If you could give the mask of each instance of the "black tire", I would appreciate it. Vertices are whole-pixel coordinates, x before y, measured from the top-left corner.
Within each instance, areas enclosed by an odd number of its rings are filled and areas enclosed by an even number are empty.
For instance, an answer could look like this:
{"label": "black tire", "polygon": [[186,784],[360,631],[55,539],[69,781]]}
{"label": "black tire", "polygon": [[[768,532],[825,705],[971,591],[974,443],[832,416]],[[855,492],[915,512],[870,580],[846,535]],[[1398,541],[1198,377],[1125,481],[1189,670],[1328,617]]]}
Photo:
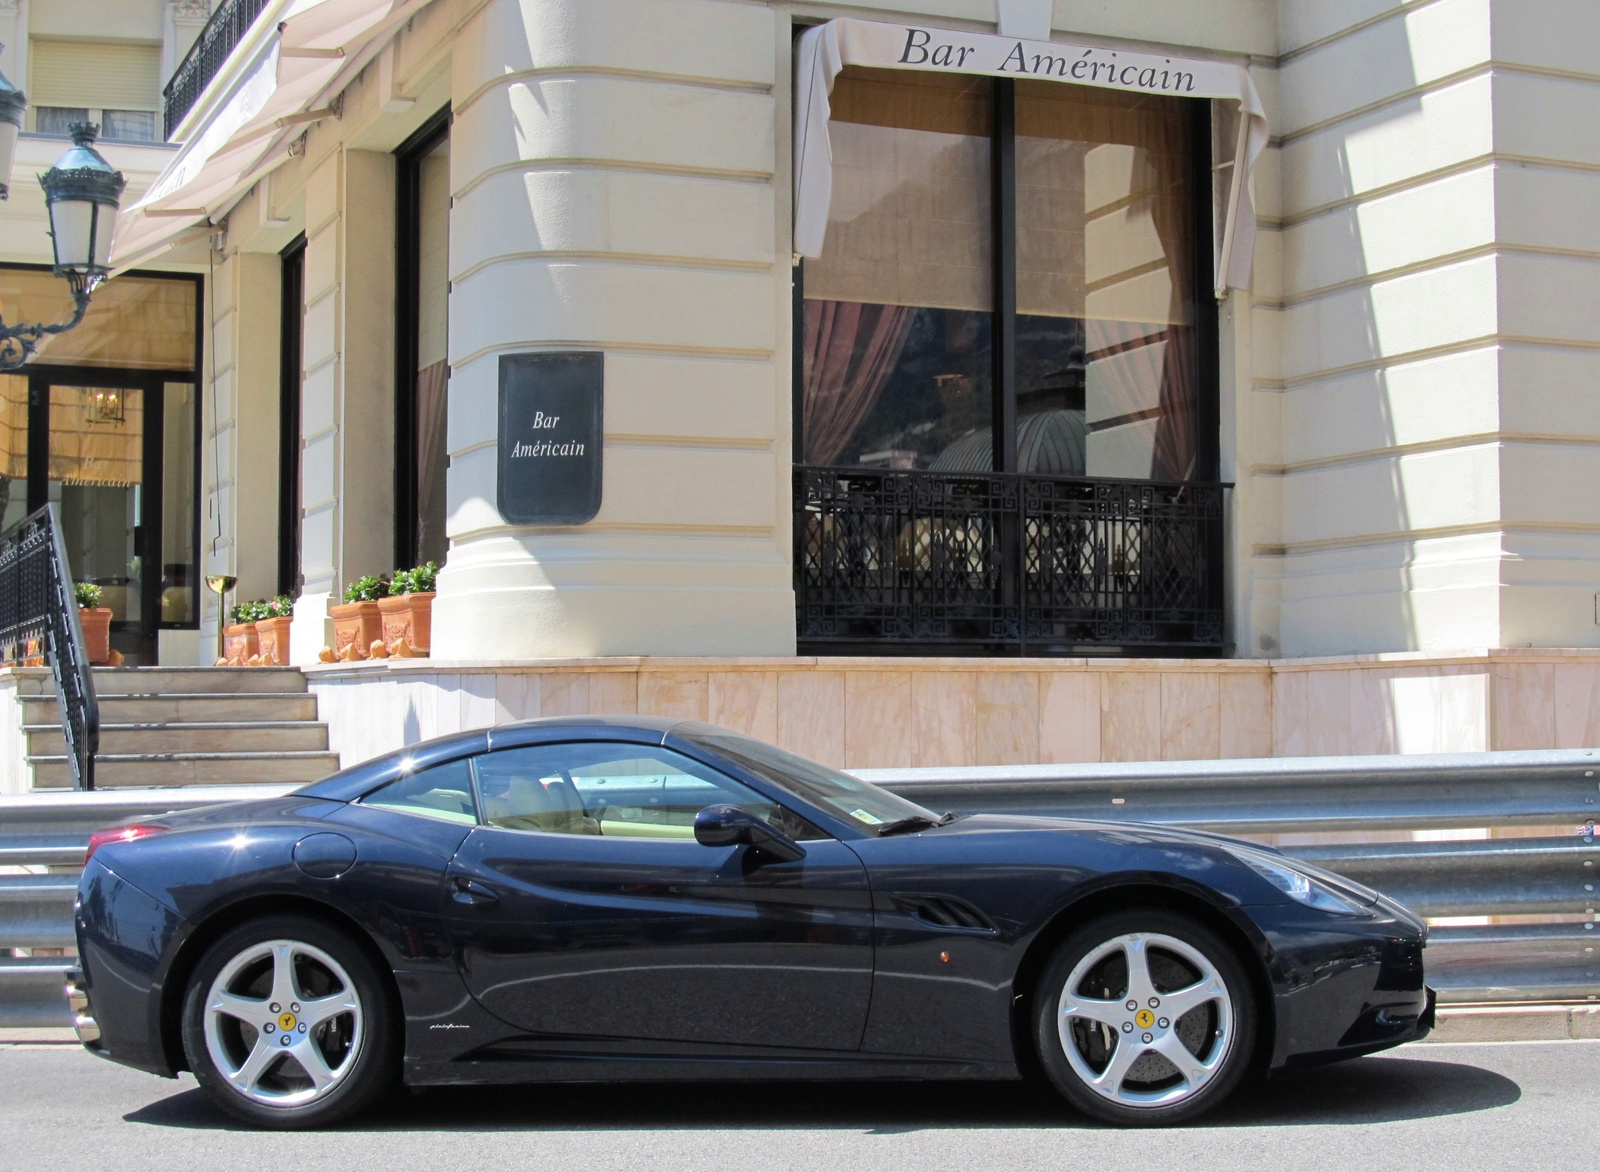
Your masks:
{"label": "black tire", "polygon": [[[1077,927],[1059,946],[1041,977],[1034,1000],[1035,1045],[1040,1062],[1053,1085],[1071,1105],[1093,1118],[1119,1126],[1165,1126],[1191,1120],[1223,1103],[1250,1069],[1259,1028],[1257,1000],[1251,980],[1233,947],[1202,923],[1174,912],[1151,909],[1111,913]],[[1092,1013],[1106,1013],[1098,1006],[1114,1004],[1118,1015],[1129,1006],[1126,951],[1107,951],[1114,940],[1137,935],[1165,937],[1187,947],[1209,964],[1223,991],[1174,1021],[1160,1015],[1159,1003],[1127,1011],[1129,1021],[1103,1025],[1074,1014],[1063,1028],[1059,1021],[1067,980],[1086,960],[1092,966],[1078,976],[1080,1006]],[[1146,941],[1153,962],[1147,967],[1158,1001],[1163,990],[1178,991],[1206,972],[1176,947]],[[1147,1043],[1151,1038],[1160,1046],[1182,1045],[1193,1059],[1194,1078],[1186,1078],[1175,1064]],[[1125,1081],[1110,1069],[1125,1045],[1127,1060],[1147,1065],[1131,1067]],[[1109,1090],[1092,1087],[1089,1076],[1119,1079]],[[1077,1061],[1068,1057],[1066,1044],[1074,1045]],[[1142,1022],[1156,1015],[1156,1025]]]}
{"label": "black tire", "polygon": [[[240,1121],[262,1128],[290,1130],[323,1127],[344,1121],[371,1107],[398,1083],[401,1046],[398,1014],[387,983],[365,949],[340,930],[315,919],[289,914],[252,919],[225,933],[208,948],[191,975],[183,1006],[182,1035],[186,1058],[201,1088],[218,1107]],[[293,942],[321,952],[343,969],[359,1010],[310,1031],[312,1040],[340,1058],[335,1082],[318,1097],[299,1104],[262,1102],[234,1086],[214,1060],[206,1034],[207,1003],[213,984],[231,961],[275,940]],[[250,1056],[262,1033],[271,1033],[275,1027],[242,1028],[232,1019],[225,1019],[213,1034],[219,1044]],[[292,1094],[305,1068],[284,1060],[268,1060],[262,1084],[278,1079],[286,1094]],[[302,979],[330,979],[333,971],[304,956],[289,963]],[[236,980],[248,981],[263,961],[244,969]],[[250,995],[259,995],[262,978],[257,976]],[[329,986],[334,994],[343,991],[342,980]],[[266,983],[270,986],[272,961],[267,959]],[[312,1086],[299,1093],[320,1094]],[[306,1040],[291,1033],[295,1043]]]}

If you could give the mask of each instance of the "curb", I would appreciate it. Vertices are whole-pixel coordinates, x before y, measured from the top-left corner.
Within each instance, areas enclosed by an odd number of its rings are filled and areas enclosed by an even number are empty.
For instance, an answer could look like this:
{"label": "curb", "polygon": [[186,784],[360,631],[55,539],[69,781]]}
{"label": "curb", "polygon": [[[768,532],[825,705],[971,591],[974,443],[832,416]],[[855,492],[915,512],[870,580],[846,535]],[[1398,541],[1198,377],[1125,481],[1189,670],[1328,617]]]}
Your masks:
{"label": "curb", "polygon": [[1517,1004],[1441,1006],[1437,1011],[1437,1026],[1422,1043],[1468,1043],[1514,1041],[1600,1040],[1600,1003],[1555,1003],[1551,1004]]}

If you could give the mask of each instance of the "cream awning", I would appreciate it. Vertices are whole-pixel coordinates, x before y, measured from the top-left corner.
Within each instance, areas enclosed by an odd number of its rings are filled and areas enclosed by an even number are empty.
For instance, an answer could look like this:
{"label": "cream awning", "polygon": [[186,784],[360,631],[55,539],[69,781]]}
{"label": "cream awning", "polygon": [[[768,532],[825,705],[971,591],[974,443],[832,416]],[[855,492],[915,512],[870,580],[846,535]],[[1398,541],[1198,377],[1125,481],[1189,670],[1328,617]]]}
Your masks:
{"label": "cream awning", "polygon": [[288,146],[306,124],[328,115],[330,104],[405,21],[433,0],[296,0],[286,7],[275,30],[255,49],[255,64],[241,75],[225,101],[193,134],[139,202],[120,213],[112,263],[116,270],[125,270],[192,236],[196,227],[214,224],[244,192],[288,158]]}
{"label": "cream awning", "polygon": [[1134,92],[1235,102],[1240,113],[1234,160],[1223,165],[1230,169],[1226,205],[1216,243],[1217,294],[1249,285],[1256,221],[1246,178],[1269,139],[1265,109],[1246,69],[1238,64],[917,26],[838,18],[808,30],[799,39],[796,57],[794,200],[794,252],[813,258],[822,254],[832,196],[832,153],[829,139],[830,95],[836,77],[846,65],[1047,80]]}

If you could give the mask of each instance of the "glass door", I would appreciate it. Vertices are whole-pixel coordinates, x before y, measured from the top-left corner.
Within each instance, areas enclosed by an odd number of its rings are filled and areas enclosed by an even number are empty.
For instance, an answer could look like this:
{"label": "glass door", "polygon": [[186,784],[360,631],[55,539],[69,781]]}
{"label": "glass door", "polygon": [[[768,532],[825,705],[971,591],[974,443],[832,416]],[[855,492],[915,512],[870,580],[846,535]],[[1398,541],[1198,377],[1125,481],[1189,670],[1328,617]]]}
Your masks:
{"label": "glass door", "polygon": [[[138,372],[36,368],[29,373],[26,469],[28,511],[52,502],[59,510],[70,573],[75,581],[92,583],[101,589],[101,606],[111,608],[111,644],[129,666],[157,663],[157,629],[185,624],[192,620],[193,504],[193,386]],[[163,460],[169,434],[176,441],[173,461]]]}

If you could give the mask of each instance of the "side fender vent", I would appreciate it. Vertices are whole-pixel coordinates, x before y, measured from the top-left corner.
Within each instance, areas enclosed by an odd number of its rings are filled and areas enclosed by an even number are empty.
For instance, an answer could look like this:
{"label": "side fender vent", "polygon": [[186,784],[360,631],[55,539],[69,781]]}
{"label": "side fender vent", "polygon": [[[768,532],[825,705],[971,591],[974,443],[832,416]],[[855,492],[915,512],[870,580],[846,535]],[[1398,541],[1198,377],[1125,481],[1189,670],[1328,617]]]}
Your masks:
{"label": "side fender vent", "polygon": [[894,902],[900,910],[927,924],[938,928],[992,932],[998,931],[992,921],[975,907],[963,900],[943,895],[912,895],[895,896]]}

